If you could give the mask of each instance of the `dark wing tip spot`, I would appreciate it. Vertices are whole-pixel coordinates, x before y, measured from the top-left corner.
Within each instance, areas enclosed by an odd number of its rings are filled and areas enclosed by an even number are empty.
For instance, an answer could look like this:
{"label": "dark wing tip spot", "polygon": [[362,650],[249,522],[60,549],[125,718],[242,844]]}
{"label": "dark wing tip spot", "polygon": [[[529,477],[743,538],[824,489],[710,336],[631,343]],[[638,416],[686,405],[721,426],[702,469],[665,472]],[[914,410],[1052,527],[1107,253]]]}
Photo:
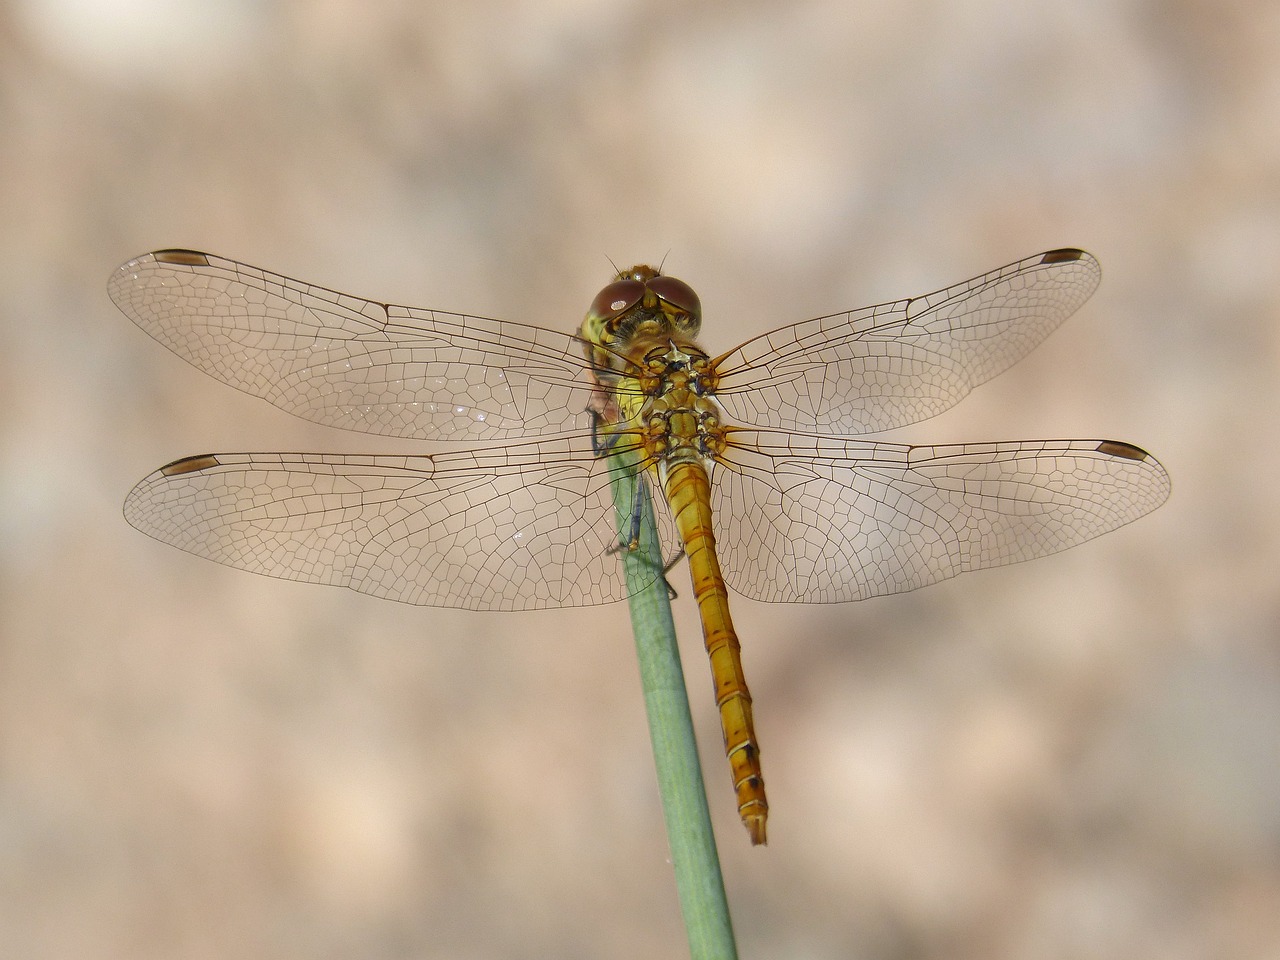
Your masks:
{"label": "dark wing tip spot", "polygon": [[175,264],[197,266],[209,266],[209,261],[206,254],[196,251],[176,248],[156,251],[152,255],[157,262]]}
{"label": "dark wing tip spot", "polygon": [[163,476],[172,477],[202,471],[219,465],[217,458],[212,455],[200,455],[180,459],[161,468],[160,472]]}
{"label": "dark wing tip spot", "polygon": [[1135,461],[1146,461],[1150,455],[1145,451],[1133,445],[1119,441],[1102,441],[1097,448],[1097,452],[1112,456]]}
{"label": "dark wing tip spot", "polygon": [[1046,252],[1042,255],[1041,264],[1051,264],[1078,261],[1086,255],[1084,250],[1076,248],[1061,248]]}

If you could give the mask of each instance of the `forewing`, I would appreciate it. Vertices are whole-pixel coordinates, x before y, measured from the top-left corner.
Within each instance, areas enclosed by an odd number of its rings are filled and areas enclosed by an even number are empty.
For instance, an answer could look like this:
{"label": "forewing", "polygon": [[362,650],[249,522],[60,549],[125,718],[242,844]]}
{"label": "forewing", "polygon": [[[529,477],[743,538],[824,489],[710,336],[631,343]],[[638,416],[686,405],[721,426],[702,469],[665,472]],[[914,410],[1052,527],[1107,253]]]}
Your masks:
{"label": "forewing", "polygon": [[109,281],[109,293],[120,309],[151,336],[207,374],[296,415],[315,422],[373,434],[431,440],[479,440],[553,435],[585,429],[590,386],[581,345],[573,336],[527,325],[365,300],[304,283],[251,266],[195,251],[169,250],[146,254],[119,267]]}
{"label": "forewing", "polygon": [[1100,279],[1100,266],[1090,254],[1077,249],[1061,249],[1033,256],[931,294],[806,321],[750,340],[717,361],[720,379],[717,396],[730,416],[745,425],[857,436],[902,426],[942,413],[978,385],[1002,372],[1039,344],[1092,294]]}
{"label": "forewing", "polygon": [[1160,464],[1143,450],[1121,442],[1092,440],[1041,441],[915,446],[804,437],[753,431],[734,431],[734,440],[714,471],[713,506],[721,562],[729,585],[747,597],[768,601],[841,602],[907,591],[966,572],[1026,560],[1067,549],[1128,523],[1158,507],[1170,493],[1169,479]]}
{"label": "forewing", "polygon": [[609,462],[590,455],[590,437],[575,437],[490,449],[422,456],[354,456],[307,454],[218,454],[182,459],[147,476],[130,492],[125,504],[126,520],[153,538],[225,565],[280,578],[350,587],[360,592],[407,603],[485,610],[515,610],[595,604],[626,598],[626,588],[618,556],[618,517],[610,491]]}

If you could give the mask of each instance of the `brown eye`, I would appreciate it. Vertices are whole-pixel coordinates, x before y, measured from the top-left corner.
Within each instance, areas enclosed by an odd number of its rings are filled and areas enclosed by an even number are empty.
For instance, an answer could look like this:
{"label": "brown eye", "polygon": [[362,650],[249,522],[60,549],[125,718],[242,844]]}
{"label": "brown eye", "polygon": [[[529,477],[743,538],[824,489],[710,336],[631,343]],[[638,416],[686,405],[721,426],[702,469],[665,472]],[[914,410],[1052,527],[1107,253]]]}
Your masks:
{"label": "brown eye", "polygon": [[606,319],[610,319],[628,310],[641,300],[645,291],[645,285],[639,280],[629,279],[612,282],[601,290],[592,302],[589,312],[590,316]]}
{"label": "brown eye", "polygon": [[700,318],[701,312],[700,299],[690,286],[682,281],[673,277],[665,276],[656,276],[649,280],[647,284],[648,288],[664,301],[693,316]]}

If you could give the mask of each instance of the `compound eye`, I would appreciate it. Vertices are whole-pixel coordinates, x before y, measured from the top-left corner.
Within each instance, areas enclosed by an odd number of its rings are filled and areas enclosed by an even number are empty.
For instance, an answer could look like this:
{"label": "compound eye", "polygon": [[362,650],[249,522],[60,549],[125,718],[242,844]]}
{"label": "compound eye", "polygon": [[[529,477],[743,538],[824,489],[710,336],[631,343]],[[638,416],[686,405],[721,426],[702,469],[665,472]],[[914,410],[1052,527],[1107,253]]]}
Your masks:
{"label": "compound eye", "polygon": [[668,276],[656,276],[648,281],[648,288],[664,301],[695,317],[700,318],[701,312],[700,299],[689,285],[678,279]]}
{"label": "compound eye", "polygon": [[645,287],[643,282],[633,279],[617,280],[603,288],[594,299],[589,310],[589,316],[605,319],[611,319],[620,315],[635,306],[644,297]]}

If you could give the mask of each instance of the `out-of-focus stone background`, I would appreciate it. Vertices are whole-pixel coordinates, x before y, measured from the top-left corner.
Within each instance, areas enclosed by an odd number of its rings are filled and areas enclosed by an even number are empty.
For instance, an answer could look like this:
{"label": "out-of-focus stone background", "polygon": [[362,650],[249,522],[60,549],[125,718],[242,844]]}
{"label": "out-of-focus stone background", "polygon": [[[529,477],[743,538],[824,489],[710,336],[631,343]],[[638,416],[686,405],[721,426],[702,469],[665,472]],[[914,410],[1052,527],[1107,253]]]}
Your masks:
{"label": "out-of-focus stone background", "polygon": [[200,247],[353,293],[572,329],[614,262],[661,259],[702,294],[710,349],[807,316],[922,292],[1054,245],[1085,245],[1105,264],[1100,293],[1028,360],[908,438],[1118,437],[1151,448],[1173,474],[1173,499],[1151,518],[1055,559],[960,578],[911,595],[831,608],[737,604],[774,809],[768,849],[750,850],[734,813],[691,601],[676,606],[742,956],[812,958],[1255,958],[1280,956],[1280,448],[1275,439],[1280,363],[1280,8],[1265,2],[1071,4],[538,2],[415,3],[14,0],[0,10],[0,937],[11,958],[644,958],[685,953],[624,606],[504,615],[407,608],[339,590],[255,578],[166,549],[125,526],[119,504],[135,479],[177,456],[214,450],[384,451],[405,445],[311,426],[193,372],[131,325],[107,300],[104,281],[118,262],[158,246]]}

